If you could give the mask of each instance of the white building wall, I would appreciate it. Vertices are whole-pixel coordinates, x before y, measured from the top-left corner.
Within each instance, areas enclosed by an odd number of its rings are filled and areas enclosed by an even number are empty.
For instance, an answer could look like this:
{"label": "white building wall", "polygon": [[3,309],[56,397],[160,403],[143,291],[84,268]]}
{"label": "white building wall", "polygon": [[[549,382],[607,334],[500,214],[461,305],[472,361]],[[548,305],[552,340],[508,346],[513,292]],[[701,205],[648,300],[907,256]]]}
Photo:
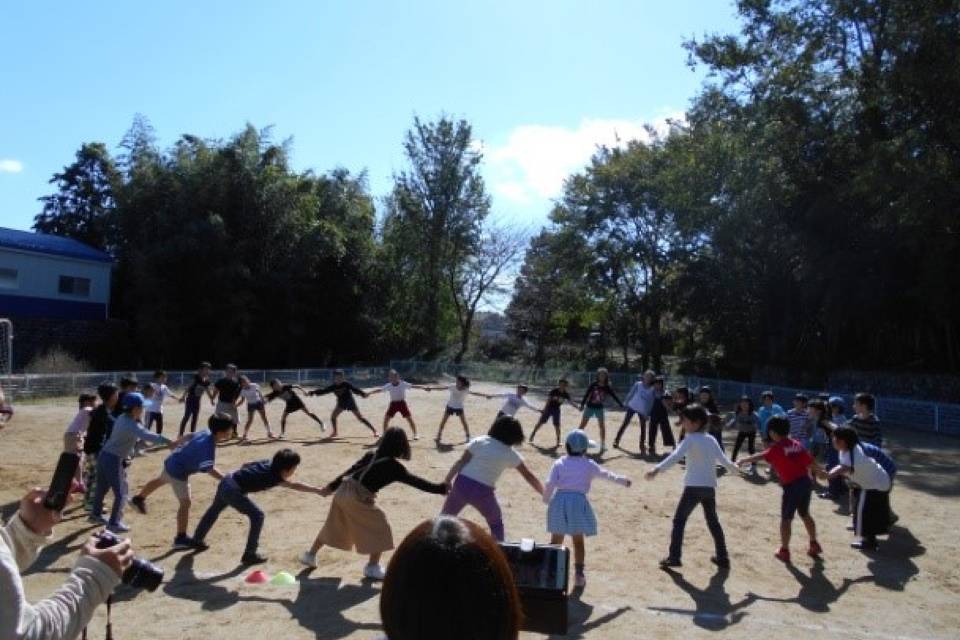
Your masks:
{"label": "white building wall", "polygon": [[[26,252],[0,247],[0,268],[14,269],[18,271],[16,286],[10,287],[0,282],[0,295],[12,295],[81,302],[108,304],[110,293],[111,264],[78,260],[67,257]],[[59,284],[60,276],[88,278],[90,282],[89,296],[64,295],[59,292]]]}

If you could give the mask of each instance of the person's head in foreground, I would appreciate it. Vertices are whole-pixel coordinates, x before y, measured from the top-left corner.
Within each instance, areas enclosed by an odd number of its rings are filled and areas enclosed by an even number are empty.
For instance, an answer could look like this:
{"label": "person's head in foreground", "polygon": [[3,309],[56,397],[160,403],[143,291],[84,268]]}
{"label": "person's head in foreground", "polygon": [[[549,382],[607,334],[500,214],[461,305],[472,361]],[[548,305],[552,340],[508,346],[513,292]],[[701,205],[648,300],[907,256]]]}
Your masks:
{"label": "person's head in foreground", "polygon": [[423,522],[411,531],[396,550],[387,569],[381,596],[380,609],[384,632],[389,640],[516,640],[522,616],[519,597],[511,571],[501,550],[489,534],[471,522],[448,516],[440,516]]}

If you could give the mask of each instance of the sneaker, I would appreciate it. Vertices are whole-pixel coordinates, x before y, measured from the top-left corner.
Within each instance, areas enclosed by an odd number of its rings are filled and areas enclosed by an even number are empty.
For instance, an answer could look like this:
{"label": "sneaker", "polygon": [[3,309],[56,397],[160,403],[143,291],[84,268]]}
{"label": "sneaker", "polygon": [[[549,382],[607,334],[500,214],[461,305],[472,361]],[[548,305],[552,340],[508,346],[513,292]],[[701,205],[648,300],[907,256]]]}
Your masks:
{"label": "sneaker", "polygon": [[576,574],[574,582],[575,587],[582,588],[586,586],[586,579],[584,574]]}
{"label": "sneaker", "polygon": [[819,498],[826,500],[835,500],[836,496],[828,491],[824,491],[817,494]]}
{"label": "sneaker", "polygon": [[821,555],[823,551],[821,545],[816,541],[812,541],[808,549],[807,553],[810,557],[817,558]]}
{"label": "sneaker", "polygon": [[711,562],[712,562],[719,567],[723,569],[730,569],[730,562],[729,558],[725,557],[719,557],[713,556],[715,557],[711,557]]}
{"label": "sneaker", "polygon": [[300,563],[307,566],[311,568],[317,568],[318,565],[317,562],[316,554],[308,552],[302,552],[298,558]]}
{"label": "sneaker", "polygon": [[89,523],[98,525],[103,526],[108,526],[108,521],[103,515],[91,514],[87,520]]}
{"label": "sneaker", "polygon": [[267,562],[268,558],[257,553],[244,553],[241,559],[241,563],[245,565],[251,565],[262,564]]}
{"label": "sneaker", "polygon": [[667,557],[663,559],[659,562],[659,566],[664,569],[668,568],[681,567],[682,565],[681,560]]}
{"label": "sneaker", "polygon": [[791,556],[789,550],[781,547],[774,555],[777,559],[787,564],[791,563]]}
{"label": "sneaker", "polygon": [[419,436],[418,435],[414,435],[412,438],[412,440],[416,441],[419,440]]}
{"label": "sneaker", "polygon": [[111,532],[115,534],[122,534],[126,533],[130,531],[130,527],[123,523],[124,522],[120,522],[106,527]]}
{"label": "sneaker", "polygon": [[144,498],[138,495],[130,499],[130,504],[138,511],[142,514],[146,515],[147,513],[146,503]]}
{"label": "sneaker", "polygon": [[612,448],[616,449],[620,449],[620,445],[619,440],[615,440],[612,445]]}
{"label": "sneaker", "polygon": [[172,547],[175,550],[185,550],[194,548],[195,544],[194,540],[188,534],[178,534],[174,539]]}
{"label": "sneaker", "polygon": [[865,551],[870,551],[878,549],[878,543],[874,540],[859,540],[861,541],[856,541],[850,544],[852,548]]}
{"label": "sneaker", "polygon": [[364,567],[363,574],[365,578],[373,580],[382,581],[385,576],[384,568],[378,564],[375,565],[369,564]]}
{"label": "sneaker", "polygon": [[855,531],[855,529],[854,525],[851,524],[846,526],[846,530],[849,531]]}
{"label": "sneaker", "polygon": [[191,548],[197,552],[205,552],[210,548],[208,544],[201,540],[193,539]]}

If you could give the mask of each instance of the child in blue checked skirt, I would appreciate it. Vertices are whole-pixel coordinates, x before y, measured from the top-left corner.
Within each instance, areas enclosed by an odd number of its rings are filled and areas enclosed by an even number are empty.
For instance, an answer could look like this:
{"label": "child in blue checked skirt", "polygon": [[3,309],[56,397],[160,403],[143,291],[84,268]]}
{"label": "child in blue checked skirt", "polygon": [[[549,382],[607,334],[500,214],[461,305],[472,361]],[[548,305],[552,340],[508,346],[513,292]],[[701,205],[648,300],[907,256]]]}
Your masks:
{"label": "child in blue checked skirt", "polygon": [[597,521],[587,496],[594,478],[599,477],[629,487],[632,483],[627,477],[616,474],[604,468],[585,455],[592,443],[584,431],[575,429],[566,436],[567,455],[560,458],[553,465],[543,493],[544,502],[548,503],[547,528],[551,535],[551,544],[562,544],[566,535],[571,536],[574,544],[575,586],[585,587],[585,550],[584,537],[597,535]]}

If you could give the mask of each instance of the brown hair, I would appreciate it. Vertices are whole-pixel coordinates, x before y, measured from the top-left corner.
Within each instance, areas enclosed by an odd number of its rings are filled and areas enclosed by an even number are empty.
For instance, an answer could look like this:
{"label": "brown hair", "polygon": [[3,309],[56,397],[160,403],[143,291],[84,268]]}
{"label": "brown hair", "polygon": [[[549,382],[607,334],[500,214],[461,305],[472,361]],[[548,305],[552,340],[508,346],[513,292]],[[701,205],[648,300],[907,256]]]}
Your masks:
{"label": "brown hair", "polygon": [[380,611],[385,634],[391,640],[517,640],[522,616],[519,597],[510,568],[503,553],[490,535],[474,523],[449,516],[441,516],[421,523],[410,532],[394,553],[387,570],[380,601]]}

